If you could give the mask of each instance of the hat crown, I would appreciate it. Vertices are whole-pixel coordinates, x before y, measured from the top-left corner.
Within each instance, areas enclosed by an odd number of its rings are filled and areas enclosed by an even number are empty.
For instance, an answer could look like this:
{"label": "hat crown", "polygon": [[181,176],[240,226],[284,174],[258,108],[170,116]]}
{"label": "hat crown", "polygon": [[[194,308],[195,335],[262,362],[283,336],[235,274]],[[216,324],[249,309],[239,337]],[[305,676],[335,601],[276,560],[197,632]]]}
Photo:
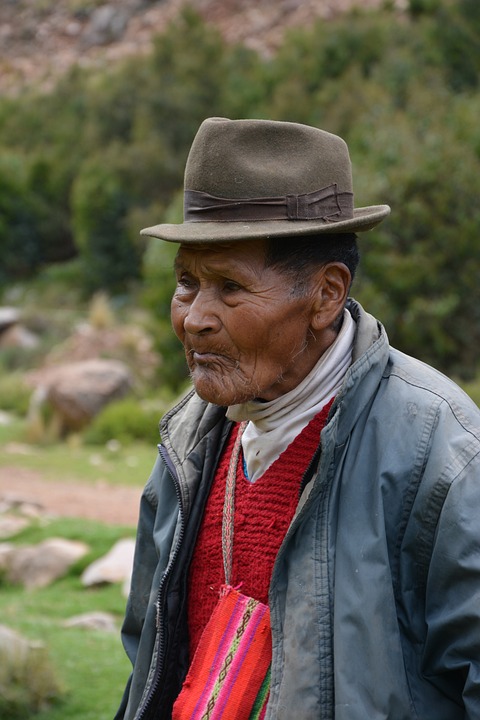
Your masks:
{"label": "hat crown", "polygon": [[352,175],[351,164],[347,145],[340,137],[316,128],[296,123],[265,120],[231,120],[223,118],[209,118],[202,123],[193,142],[187,161],[185,172],[185,189],[198,191],[225,198],[251,198],[287,195],[302,195],[336,184],[339,192],[352,192]]}
{"label": "hat crown", "polygon": [[354,207],[352,172],[347,143],[338,136],[314,127],[292,122],[248,119],[236,120],[215,117],[206,119],[201,125],[193,141],[186,165],[184,183],[184,221],[177,224],[162,223],[142,230],[142,234],[174,242],[189,243],[222,242],[341,233],[355,233],[373,228],[390,213],[389,205],[375,205],[358,208]]}

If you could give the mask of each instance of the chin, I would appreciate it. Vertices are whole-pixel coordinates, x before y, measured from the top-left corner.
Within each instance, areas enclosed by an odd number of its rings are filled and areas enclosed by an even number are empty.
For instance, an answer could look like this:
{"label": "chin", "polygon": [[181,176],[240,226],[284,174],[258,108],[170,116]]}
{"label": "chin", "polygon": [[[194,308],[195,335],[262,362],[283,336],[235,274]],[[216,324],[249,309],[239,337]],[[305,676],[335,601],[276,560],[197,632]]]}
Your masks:
{"label": "chin", "polygon": [[194,384],[195,390],[197,394],[200,398],[206,402],[214,404],[219,406],[226,407],[234,403],[230,402],[229,396],[227,396],[223,393],[219,393],[211,390],[206,390],[202,387]]}
{"label": "chin", "polygon": [[197,395],[205,401],[219,406],[226,407],[245,402],[254,399],[255,393],[246,393],[245,388],[239,389],[232,387],[226,387],[223,382],[213,382],[208,380],[196,378],[192,373],[192,381]]}

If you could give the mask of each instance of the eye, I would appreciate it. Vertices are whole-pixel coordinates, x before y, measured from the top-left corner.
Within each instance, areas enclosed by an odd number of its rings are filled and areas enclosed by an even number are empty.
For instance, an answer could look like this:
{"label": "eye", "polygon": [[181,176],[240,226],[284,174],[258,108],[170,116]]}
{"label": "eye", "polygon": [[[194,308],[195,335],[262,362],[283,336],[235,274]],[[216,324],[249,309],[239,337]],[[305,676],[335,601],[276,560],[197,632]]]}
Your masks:
{"label": "eye", "polygon": [[238,283],[232,280],[226,280],[223,285],[223,291],[228,294],[229,294],[241,291],[243,289],[241,285]]}
{"label": "eye", "polygon": [[187,273],[183,272],[177,277],[177,287],[181,292],[181,290],[188,291],[195,289],[196,283],[193,277]]}

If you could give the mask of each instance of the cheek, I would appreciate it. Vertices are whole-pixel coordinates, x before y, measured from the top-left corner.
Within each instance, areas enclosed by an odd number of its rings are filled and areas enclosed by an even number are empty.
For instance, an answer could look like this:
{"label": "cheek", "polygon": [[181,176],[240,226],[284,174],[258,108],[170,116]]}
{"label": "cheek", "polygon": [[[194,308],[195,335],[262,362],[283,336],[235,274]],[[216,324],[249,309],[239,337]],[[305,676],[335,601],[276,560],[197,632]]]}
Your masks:
{"label": "cheek", "polygon": [[280,366],[284,366],[289,364],[293,358],[301,352],[305,345],[306,329],[303,325],[301,317],[296,317],[292,320],[288,319],[279,320],[278,318],[273,319],[269,326],[264,328],[262,334],[258,336],[259,360],[265,363],[274,365],[276,369]]}
{"label": "cheek", "polygon": [[171,303],[170,315],[172,327],[176,335],[183,344],[184,337],[185,333],[183,325],[186,313],[185,309],[182,304],[178,302],[174,296]]}

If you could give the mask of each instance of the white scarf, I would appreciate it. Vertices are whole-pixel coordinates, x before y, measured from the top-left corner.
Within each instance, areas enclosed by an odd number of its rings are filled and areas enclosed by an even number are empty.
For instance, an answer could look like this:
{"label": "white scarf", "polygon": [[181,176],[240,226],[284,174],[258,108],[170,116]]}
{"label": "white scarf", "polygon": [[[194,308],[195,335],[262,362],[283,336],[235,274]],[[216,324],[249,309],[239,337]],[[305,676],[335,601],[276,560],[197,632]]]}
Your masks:
{"label": "white scarf", "polygon": [[227,409],[227,417],[236,422],[248,420],[248,425],[242,437],[242,447],[249,479],[254,483],[281,454],[294,439],[336,394],[351,363],[353,342],[356,328],[356,324],[349,311],[345,309],[343,322],[340,332],[332,345],[328,348],[308,375],[291,391],[271,401],[266,402],[252,401],[231,406]]}

